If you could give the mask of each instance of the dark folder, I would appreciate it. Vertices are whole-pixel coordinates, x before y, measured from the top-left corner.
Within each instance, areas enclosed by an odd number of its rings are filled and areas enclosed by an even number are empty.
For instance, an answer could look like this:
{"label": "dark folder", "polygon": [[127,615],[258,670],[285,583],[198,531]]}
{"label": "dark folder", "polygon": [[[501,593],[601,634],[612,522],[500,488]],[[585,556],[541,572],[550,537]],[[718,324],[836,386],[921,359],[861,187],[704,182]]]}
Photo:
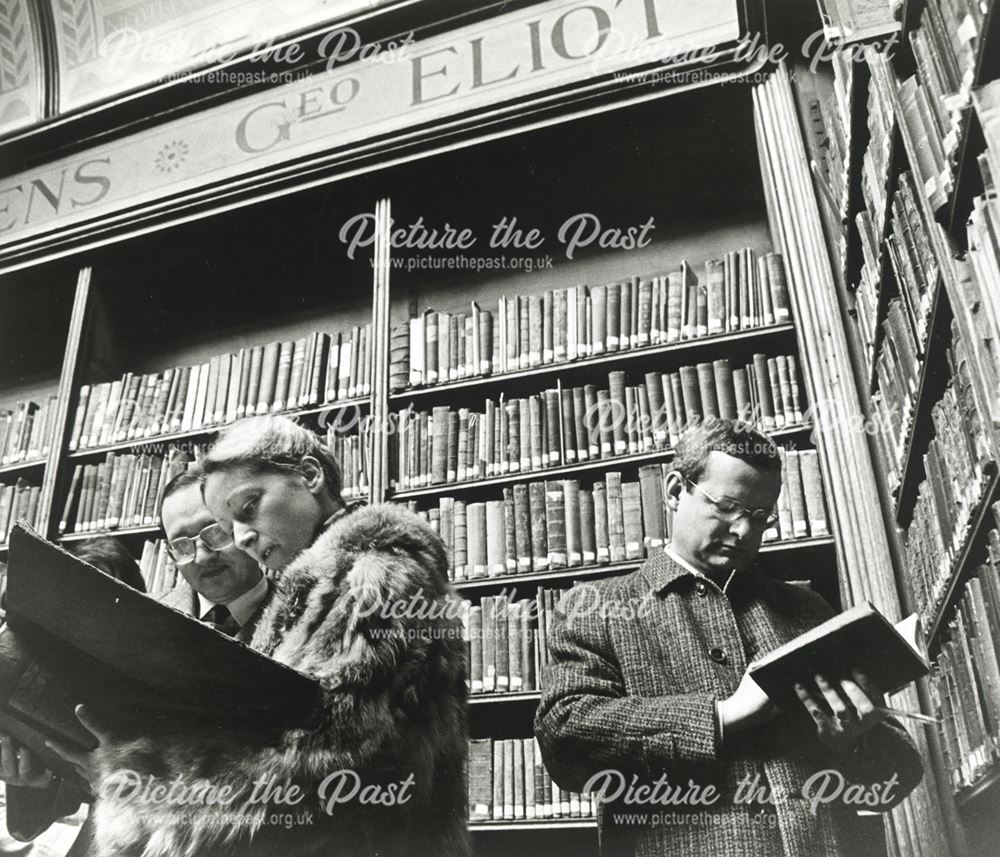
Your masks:
{"label": "dark folder", "polygon": [[830,681],[851,678],[849,669],[861,669],[881,693],[890,693],[926,674],[929,668],[926,657],[915,642],[908,639],[870,603],[864,602],[832,618],[770,652],[750,667],[750,675],[777,705],[799,708],[800,704],[794,690],[796,681],[813,688],[815,674],[821,674]]}
{"label": "dark folder", "polygon": [[135,590],[17,524],[10,537],[7,595],[7,624],[0,632],[0,728],[42,754],[59,773],[69,773],[44,746],[45,737],[90,749],[97,743],[75,718],[74,706],[81,702],[129,723],[141,735],[143,722],[202,729],[271,730],[309,726],[320,705],[320,684],[202,623]]}

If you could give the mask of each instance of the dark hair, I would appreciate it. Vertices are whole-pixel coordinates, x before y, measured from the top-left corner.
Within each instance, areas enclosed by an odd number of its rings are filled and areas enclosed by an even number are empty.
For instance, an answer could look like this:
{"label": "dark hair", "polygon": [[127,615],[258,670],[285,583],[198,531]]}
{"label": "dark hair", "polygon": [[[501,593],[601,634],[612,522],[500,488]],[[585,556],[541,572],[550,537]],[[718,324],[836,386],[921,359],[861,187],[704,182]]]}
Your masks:
{"label": "dark hair", "polygon": [[222,429],[217,440],[203,459],[202,466],[205,475],[242,466],[248,466],[260,470],[283,472],[299,467],[306,456],[316,459],[324,473],[327,490],[335,500],[342,504],[342,479],[339,465],[332,453],[314,433],[286,417],[276,416],[263,416],[244,419]]}
{"label": "dark hair", "polygon": [[741,420],[710,418],[687,429],[677,443],[675,457],[670,467],[695,484],[703,475],[710,452],[717,451],[739,459],[758,468],[779,473],[782,467],[778,449],[772,440],[751,425]]}
{"label": "dark hair", "polygon": [[146,588],[138,565],[133,557],[118,539],[110,537],[97,537],[67,546],[67,550],[83,561],[97,567],[140,592],[145,592]]}

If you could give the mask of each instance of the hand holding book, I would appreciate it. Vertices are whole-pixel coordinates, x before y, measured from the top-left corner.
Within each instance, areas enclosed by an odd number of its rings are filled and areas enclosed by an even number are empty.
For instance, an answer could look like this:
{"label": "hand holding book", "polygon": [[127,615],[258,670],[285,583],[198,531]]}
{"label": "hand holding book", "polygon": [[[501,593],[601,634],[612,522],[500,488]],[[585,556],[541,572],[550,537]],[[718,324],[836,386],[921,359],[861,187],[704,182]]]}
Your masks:
{"label": "hand holding book", "polygon": [[12,735],[0,734],[0,781],[10,786],[34,788],[45,788],[53,783],[54,773],[46,767],[39,756],[27,747],[20,744]]}
{"label": "hand holding book", "polygon": [[844,678],[839,681],[831,681],[817,673],[812,687],[796,682],[794,688],[797,697],[816,724],[818,737],[832,752],[839,754],[851,750],[865,733],[885,719],[884,710],[873,700],[879,697],[865,673],[852,669],[852,678]]}
{"label": "hand holding book", "polygon": [[74,768],[81,780],[89,784],[91,793],[95,795],[100,777],[97,760],[97,749],[112,742],[111,732],[97,719],[92,711],[83,705],[76,705],[75,714],[81,725],[91,733],[98,741],[98,748],[93,750],[80,750],[70,744],[49,739],[45,743],[46,747]]}

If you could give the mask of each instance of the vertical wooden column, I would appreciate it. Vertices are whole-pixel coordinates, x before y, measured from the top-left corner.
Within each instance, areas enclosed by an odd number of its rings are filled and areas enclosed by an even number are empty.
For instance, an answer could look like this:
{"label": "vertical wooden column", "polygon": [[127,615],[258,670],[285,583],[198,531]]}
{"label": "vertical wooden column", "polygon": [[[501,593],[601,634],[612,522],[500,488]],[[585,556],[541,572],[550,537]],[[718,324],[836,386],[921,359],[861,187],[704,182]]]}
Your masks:
{"label": "vertical wooden column", "polygon": [[389,360],[390,331],[389,314],[390,249],[389,238],[391,218],[390,199],[380,199],[376,206],[376,229],[374,263],[372,336],[373,340],[373,365],[371,413],[368,441],[371,480],[369,502],[383,502],[387,495],[388,420]]}
{"label": "vertical wooden column", "polygon": [[88,325],[91,293],[91,268],[87,267],[79,271],[69,330],[57,393],[56,408],[49,440],[49,449],[39,502],[38,531],[51,540],[56,534],[58,510],[53,509],[60,473],[68,448],[72,424],[71,406],[74,392],[79,386],[80,358]]}
{"label": "vertical wooden column", "polygon": [[868,598],[893,620],[899,617],[900,609],[888,544],[880,514],[873,467],[863,429],[865,423],[849,360],[845,335],[840,319],[832,269],[791,90],[787,69],[782,65],[754,91],[755,116],[763,170],[775,240],[786,261],[788,285],[804,360],[803,367],[832,516],[848,585],[844,587],[845,605]]}

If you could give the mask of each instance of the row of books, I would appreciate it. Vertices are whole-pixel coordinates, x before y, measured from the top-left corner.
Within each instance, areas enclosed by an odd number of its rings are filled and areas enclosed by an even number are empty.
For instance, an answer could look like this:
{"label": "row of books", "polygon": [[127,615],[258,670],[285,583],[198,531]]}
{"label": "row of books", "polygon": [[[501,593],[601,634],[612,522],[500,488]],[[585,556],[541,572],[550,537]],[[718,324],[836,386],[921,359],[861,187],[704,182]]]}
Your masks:
{"label": "row of books", "polygon": [[483,309],[474,301],[468,314],[427,310],[395,329],[390,349],[390,388],[395,391],[483,375],[503,373],[604,354],[790,321],[789,298],[781,255],[770,252],[758,257],[754,249],[746,248],[706,262],[703,283],[685,261],[678,270],[648,278],[632,277],[620,283],[549,290],[542,294],[501,297],[495,310]]}
{"label": "row of books", "polygon": [[936,709],[943,753],[954,790],[971,786],[1000,763],[1000,575],[1000,535],[994,529],[990,535],[989,561],[979,567],[965,585],[954,615],[947,626],[947,639],[942,639],[940,654],[933,666],[930,683],[932,699]]}
{"label": "row of books", "polygon": [[[899,302],[912,339],[912,350],[909,341],[900,347],[906,349],[906,357],[911,350],[921,355],[926,345],[932,304],[941,279],[941,270],[930,233],[940,227],[926,218],[926,208],[920,204],[912,171],[906,171],[900,174],[892,203],[891,231],[885,243],[900,292]],[[878,281],[879,271],[874,268],[874,276],[868,276],[868,265],[878,265],[877,256],[882,238],[863,235],[865,266],[861,283],[856,292],[856,303],[859,325],[870,359],[874,359],[874,332],[878,319],[879,291],[886,286]],[[906,330],[901,328],[893,334],[900,337]]]}
{"label": "row of books", "polygon": [[5,545],[8,541],[10,530],[17,521],[25,521],[34,528],[38,525],[39,503],[41,488],[30,483],[25,478],[19,478],[15,483],[11,484],[0,483],[0,545]]}
{"label": "row of books", "polygon": [[607,390],[592,384],[573,388],[561,386],[525,398],[486,400],[483,412],[439,406],[429,411],[417,411],[413,405],[396,413],[392,425],[390,484],[396,491],[446,484],[661,449],[676,443],[686,425],[718,417],[758,421],[765,431],[801,424],[803,417],[797,362],[792,354],[771,358],[757,353],[750,364],[733,369],[728,358],[680,368],[677,372],[646,372],[642,384],[628,385],[625,371],[609,372]]}
{"label": "row of books", "polygon": [[368,450],[367,439],[358,433],[344,434],[329,426],[326,435],[326,445],[332,453],[340,466],[342,481],[342,495],[345,499],[352,500],[368,497],[370,482],[370,458]]}
{"label": "row of books", "polygon": [[899,483],[906,448],[912,427],[922,365],[922,360],[906,318],[901,298],[894,298],[888,302],[886,316],[882,324],[884,335],[881,347],[875,357],[875,372],[879,388],[872,394],[872,406],[877,419],[875,436],[881,445],[889,468],[888,475],[890,490],[894,490]]}
{"label": "row of books", "polygon": [[[152,453],[107,453],[103,462],[75,465],[58,532],[91,532],[157,524],[163,488],[176,475],[186,469],[191,461],[200,459],[205,445],[198,445],[187,451],[171,445],[165,457]],[[336,425],[329,425],[326,434],[326,444],[340,465],[342,478],[342,494],[345,499],[351,500],[368,497],[370,466],[366,440],[358,433],[342,433]]]}
{"label": "row of books", "polygon": [[595,816],[597,803],[591,795],[568,792],[554,783],[544,766],[536,738],[497,739],[483,738],[469,740],[468,783],[470,821],[514,821],[518,820],[587,818]]}
{"label": "row of books", "polygon": [[86,533],[140,526],[149,526],[157,523],[163,490],[168,482],[188,467],[190,457],[186,451],[172,447],[165,455],[108,453],[103,462],[75,465],[58,528],[59,533]]}
{"label": "row of books", "polygon": [[928,0],[924,6],[919,27],[910,32],[910,41],[918,72],[901,83],[898,90],[901,130],[909,141],[908,148],[924,194],[935,211],[947,201],[952,190],[955,156],[961,143],[962,111],[968,105],[982,39],[985,17],[984,4],[977,0]]}
{"label": "row of books", "polygon": [[937,607],[951,580],[955,563],[968,537],[968,525],[980,501],[986,464],[991,460],[991,449],[974,396],[964,344],[957,332],[953,332],[953,343],[947,354],[952,378],[941,399],[932,408],[934,435],[923,458],[926,478],[918,488],[918,495],[906,541],[906,562],[916,609],[929,616]]}
{"label": "row of books", "polygon": [[988,424],[995,430],[1000,428],[1000,355],[997,344],[1000,340],[1000,263],[1000,210],[994,182],[1000,168],[1000,81],[995,81],[975,93],[975,103],[986,138],[987,148],[978,159],[986,193],[976,198],[967,224],[968,252],[965,260],[954,259],[956,291],[952,301],[954,316],[963,336],[969,344],[969,362],[977,400]]}
{"label": "row of books", "polygon": [[941,272],[931,237],[931,230],[936,230],[939,226],[925,217],[926,209],[920,203],[912,171],[905,171],[898,177],[898,187],[892,202],[892,230],[886,242],[905,312],[918,352],[922,353],[927,341],[929,317],[933,296],[940,284]]}
{"label": "row of books", "polygon": [[[882,227],[887,213],[889,177],[895,121],[893,96],[896,86],[895,74],[885,53],[870,46],[865,48],[865,57],[871,74],[867,97],[867,127],[869,136],[862,163],[861,178],[865,206],[856,214],[855,223],[865,249],[865,263],[868,273],[877,279],[880,266]],[[875,250],[870,256],[867,251],[868,247]]]}
{"label": "row of books", "polygon": [[[638,481],[623,481],[621,471],[608,471],[589,488],[575,479],[522,483],[502,489],[502,499],[471,503],[443,496],[435,508],[420,510],[414,500],[409,507],[424,518],[443,538],[453,581],[459,581],[644,559],[650,551],[661,547],[672,535],[672,514],[664,499],[670,464],[653,464],[640,467]],[[830,533],[817,452],[813,450],[780,450],[783,458],[782,487],[777,504],[778,522],[762,536],[767,541],[825,536]]]}
{"label": "row of books", "polygon": [[52,394],[42,406],[32,401],[18,402],[15,408],[0,412],[0,466],[43,460],[49,453],[51,429],[56,416],[57,397]]}
{"label": "row of books", "polygon": [[550,662],[548,645],[549,633],[555,610],[567,591],[538,588],[534,598],[514,599],[515,593],[487,596],[481,598],[478,604],[469,604],[465,618],[470,691],[474,694],[534,691],[540,689],[541,670]]}
{"label": "row of books", "polygon": [[343,334],[315,333],[308,337],[243,348],[239,352],[219,355],[200,365],[177,367],[149,374],[126,373],[120,380],[81,386],[69,446],[70,451],[103,446],[112,443],[222,425],[247,416],[291,411],[371,394],[372,344],[370,323]]}

